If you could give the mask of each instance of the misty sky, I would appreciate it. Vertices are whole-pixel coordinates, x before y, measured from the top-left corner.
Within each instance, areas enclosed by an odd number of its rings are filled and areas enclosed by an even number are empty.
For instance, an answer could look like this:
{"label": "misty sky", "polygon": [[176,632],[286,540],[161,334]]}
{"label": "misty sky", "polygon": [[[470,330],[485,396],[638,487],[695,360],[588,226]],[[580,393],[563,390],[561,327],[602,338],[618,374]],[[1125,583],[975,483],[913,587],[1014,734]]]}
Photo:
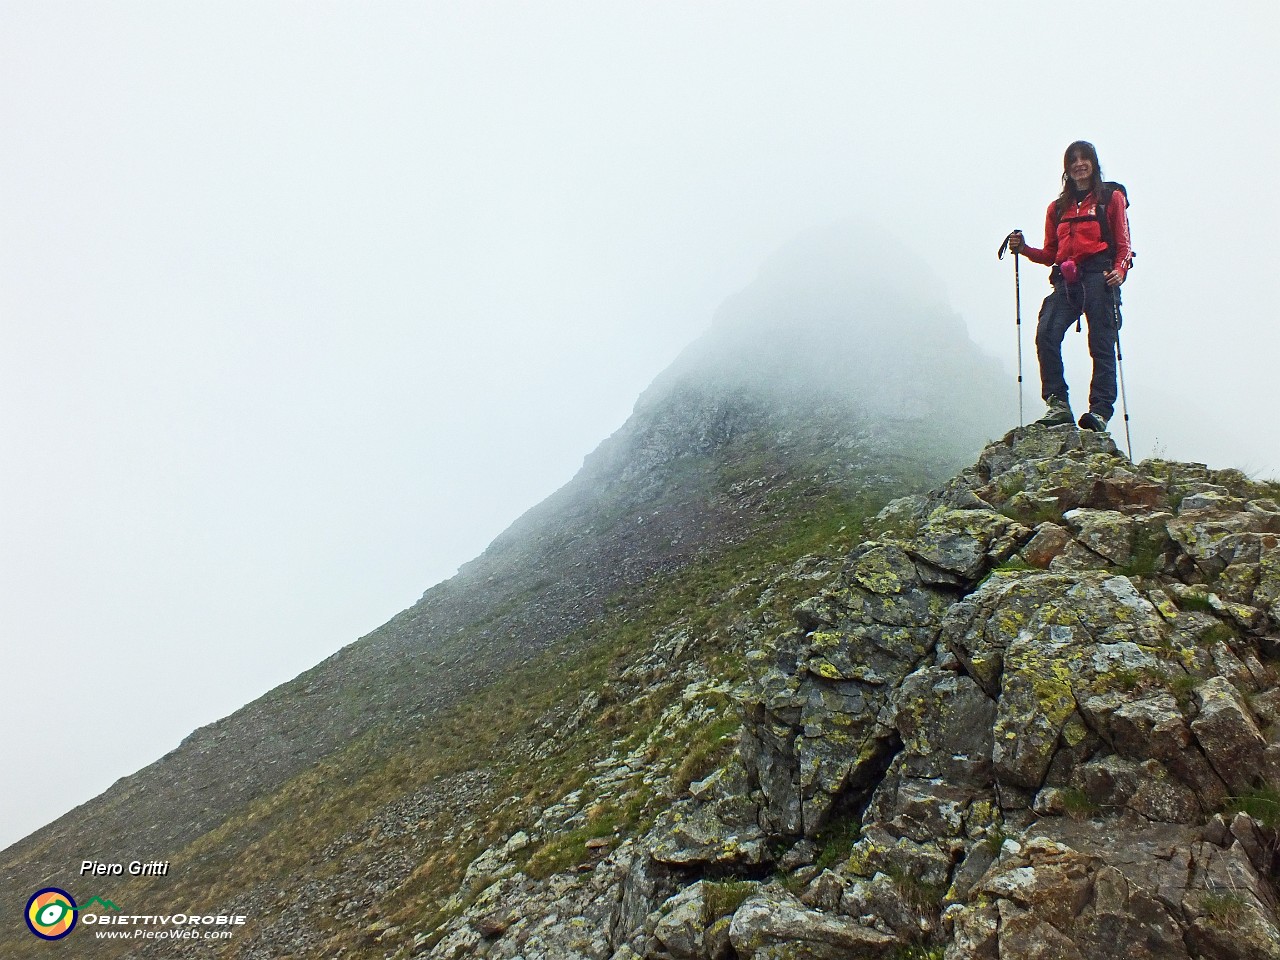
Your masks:
{"label": "misty sky", "polygon": [[[1009,368],[1009,426],[1017,425],[1013,269],[994,254],[1007,230],[1022,226],[1036,245],[1070,140],[1093,140],[1107,176],[1129,186],[1137,267],[1125,289],[1124,359],[1136,457],[1158,454],[1280,474],[1280,436],[1272,375],[1280,343],[1273,292],[1276,264],[1280,12],[1274,3],[1031,3],[365,2],[0,0],[0,750],[0,846],[8,845],[171,749],[191,730],[227,714],[382,623],[478,552],[519,514],[568,480],[594,445],[622,424],[637,396],[772,252],[805,228],[855,216],[883,224],[931,264],[974,339]],[[1028,420],[1040,415],[1032,336],[1047,271],[1025,263],[1022,278]],[[1082,399],[1087,379],[1084,338],[1068,334],[1069,378]]]}

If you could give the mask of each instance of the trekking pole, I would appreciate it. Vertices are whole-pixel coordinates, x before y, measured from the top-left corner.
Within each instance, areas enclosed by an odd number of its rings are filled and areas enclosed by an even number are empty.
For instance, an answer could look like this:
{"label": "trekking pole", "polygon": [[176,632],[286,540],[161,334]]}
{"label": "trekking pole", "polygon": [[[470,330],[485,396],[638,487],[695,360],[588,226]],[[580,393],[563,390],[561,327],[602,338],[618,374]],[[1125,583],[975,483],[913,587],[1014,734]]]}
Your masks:
{"label": "trekking pole", "polygon": [[1121,324],[1117,288],[1111,288],[1111,296],[1115,326],[1115,348],[1117,360],[1121,400],[1126,439],[1126,444],[1129,460],[1133,461],[1133,455],[1130,431],[1130,418],[1128,410],[1123,367],[1123,359],[1119,333]]}
{"label": "trekking pole", "polygon": [[[1018,384],[1018,395],[1020,428],[1026,425],[1023,410],[1023,373],[1020,298],[1020,253],[1014,251],[1015,273],[1016,322],[1017,332]],[[1021,230],[1014,230],[1007,236],[998,251],[998,259],[1002,259],[1009,244],[1009,239],[1016,234],[1021,236]]]}
{"label": "trekking pole", "polygon": [[1023,402],[1024,398],[1023,377],[1021,317],[1020,306],[1020,253],[1014,252],[1015,270],[1015,283],[1017,343],[1018,365],[1018,388],[1020,427],[1024,426]]}

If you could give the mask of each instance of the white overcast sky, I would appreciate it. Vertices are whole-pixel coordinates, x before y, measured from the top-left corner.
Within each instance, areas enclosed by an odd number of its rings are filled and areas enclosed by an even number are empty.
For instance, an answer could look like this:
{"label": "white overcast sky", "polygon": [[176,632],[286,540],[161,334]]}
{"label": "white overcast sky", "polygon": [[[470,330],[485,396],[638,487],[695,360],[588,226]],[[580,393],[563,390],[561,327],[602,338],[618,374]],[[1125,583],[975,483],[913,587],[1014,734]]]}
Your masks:
{"label": "white overcast sky", "polygon": [[[1275,308],[1280,17],[1276,3],[986,3],[428,2],[0,0],[0,770],[0,847],[22,837],[172,748],[193,729],[225,715],[379,625],[476,554],[515,517],[569,479],[589,451],[624,421],[636,396],[774,250],[808,227],[855,216],[882,223],[932,264],[974,339],[1008,366],[1010,426],[1017,425],[1013,270],[994,256],[1002,234],[1019,225],[1038,243],[1046,204],[1057,192],[1064,146],[1080,137],[1098,145],[1105,175],[1129,186],[1138,266],[1126,288],[1125,369],[1136,452],[1280,473],[1273,372],[1280,345]],[[1022,278],[1028,419],[1040,415],[1032,336],[1046,271],[1027,263]],[[1085,396],[1084,337],[1068,335],[1076,397]]]}

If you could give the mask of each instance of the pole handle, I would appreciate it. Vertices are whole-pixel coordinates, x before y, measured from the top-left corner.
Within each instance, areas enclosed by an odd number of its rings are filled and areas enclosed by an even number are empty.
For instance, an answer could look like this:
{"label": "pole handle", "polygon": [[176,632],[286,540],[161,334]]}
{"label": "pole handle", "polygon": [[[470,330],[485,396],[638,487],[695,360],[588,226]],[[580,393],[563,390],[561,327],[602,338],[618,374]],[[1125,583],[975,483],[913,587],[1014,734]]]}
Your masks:
{"label": "pole handle", "polygon": [[[1002,259],[1009,246],[1010,239],[1016,235],[1020,238],[1024,235],[1020,229],[1016,229],[1007,234],[998,250],[998,259]],[[1014,254],[1016,258],[1019,254],[1015,251]]]}

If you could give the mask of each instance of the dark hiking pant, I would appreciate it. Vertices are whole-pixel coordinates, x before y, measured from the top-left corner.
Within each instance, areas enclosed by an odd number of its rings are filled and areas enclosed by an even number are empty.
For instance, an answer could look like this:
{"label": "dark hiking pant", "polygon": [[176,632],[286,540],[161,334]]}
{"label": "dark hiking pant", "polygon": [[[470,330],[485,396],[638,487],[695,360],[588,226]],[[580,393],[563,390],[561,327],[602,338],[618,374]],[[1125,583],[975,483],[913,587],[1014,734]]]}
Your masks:
{"label": "dark hiking pant", "polygon": [[1054,395],[1069,403],[1069,393],[1064,374],[1062,344],[1067,331],[1083,314],[1087,321],[1089,354],[1094,362],[1088,408],[1106,421],[1112,417],[1117,396],[1116,351],[1119,316],[1119,290],[1106,285],[1103,272],[1090,271],[1083,273],[1076,284],[1057,283],[1040,310],[1036,334],[1036,344],[1042,384],[1042,398],[1047,400]]}

